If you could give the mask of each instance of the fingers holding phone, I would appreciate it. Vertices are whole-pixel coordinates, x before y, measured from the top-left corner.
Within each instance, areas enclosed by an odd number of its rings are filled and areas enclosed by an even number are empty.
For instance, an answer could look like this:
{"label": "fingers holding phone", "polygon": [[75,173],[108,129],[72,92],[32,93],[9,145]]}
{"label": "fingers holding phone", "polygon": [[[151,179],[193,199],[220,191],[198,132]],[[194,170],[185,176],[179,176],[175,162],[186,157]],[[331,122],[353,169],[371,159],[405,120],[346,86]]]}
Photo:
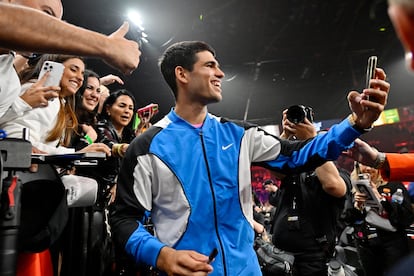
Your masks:
{"label": "fingers holding phone", "polygon": [[59,86],[65,68],[63,64],[61,63],[50,61],[45,61],[42,66],[39,75],[38,80],[41,80],[46,73],[47,75],[46,79],[44,83],[44,86]]}
{"label": "fingers holding phone", "polygon": [[376,95],[378,91],[384,91],[388,94],[390,88],[389,83],[385,82],[386,75],[383,69],[377,68],[378,60],[377,56],[372,56],[368,58],[368,62],[366,72],[366,79],[365,88],[363,94],[363,99],[378,103],[382,103],[384,96],[382,92],[380,95]]}
{"label": "fingers holding phone", "polygon": [[142,108],[139,108],[137,111],[139,117],[143,120],[149,121],[154,115],[158,113],[158,104],[157,104],[152,103]]}
{"label": "fingers holding phone", "polygon": [[[42,66],[39,74],[38,81],[41,84],[45,87],[50,89],[47,91],[55,91],[55,87],[60,87],[60,83],[65,67],[62,63],[51,61],[45,61]],[[49,100],[52,100],[56,97],[58,97],[58,95],[52,96],[54,94],[50,93],[49,94],[44,96]]]}
{"label": "fingers holding phone", "polygon": [[370,80],[375,78],[377,63],[377,56],[372,56],[368,58],[368,61],[366,73],[366,81],[365,88],[371,88]]}
{"label": "fingers holding phone", "polygon": [[60,91],[60,82],[65,68],[63,64],[58,62],[50,61],[45,61],[42,65],[37,82],[32,85],[25,93],[21,95],[22,99],[33,108],[40,107],[47,107],[50,101],[59,96],[58,92]]}
{"label": "fingers holding phone", "polygon": [[47,107],[50,101],[52,101],[59,96],[60,86],[46,86],[44,85],[49,75],[49,72],[47,72],[36,82],[29,87],[20,97],[29,105],[33,108],[42,107]]}
{"label": "fingers holding phone", "polygon": [[376,67],[376,62],[369,61],[367,68],[367,80],[366,85],[369,88],[365,88],[362,93],[356,91],[352,91],[347,95],[349,106],[352,112],[352,117],[357,127],[365,131],[370,129],[375,121],[376,121],[384,109],[386,104],[390,87],[390,84],[385,80],[386,76],[385,72],[381,69]]}
{"label": "fingers holding phone", "polygon": [[387,102],[387,99],[390,88],[390,84],[386,80],[386,75],[383,69],[379,68],[376,68],[374,78],[370,79],[368,88],[364,89],[363,93],[363,99],[367,99],[368,101],[363,102],[367,109],[377,109],[380,105],[384,106]]}
{"label": "fingers holding phone", "polygon": [[159,109],[158,108],[158,104],[156,104],[152,103],[144,107],[138,109],[136,112],[138,116],[139,121],[137,124],[136,131],[136,135],[143,133],[146,129],[148,129],[151,125],[150,121],[153,116],[158,113]]}

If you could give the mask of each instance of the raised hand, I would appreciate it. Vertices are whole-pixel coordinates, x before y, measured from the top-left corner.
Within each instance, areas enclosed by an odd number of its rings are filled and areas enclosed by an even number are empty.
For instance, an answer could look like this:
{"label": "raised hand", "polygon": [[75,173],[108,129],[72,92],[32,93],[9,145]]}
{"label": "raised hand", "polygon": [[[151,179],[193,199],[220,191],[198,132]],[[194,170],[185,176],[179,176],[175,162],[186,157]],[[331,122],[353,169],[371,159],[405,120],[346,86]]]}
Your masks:
{"label": "raised hand", "polygon": [[[388,95],[390,87],[389,83],[385,81],[386,76],[385,72],[381,69],[377,67],[375,77],[377,78],[369,80],[372,88],[364,89],[362,93],[356,91],[352,91],[348,94],[348,98],[349,106],[352,112],[353,120],[355,121],[355,125],[361,129],[366,129],[371,127],[373,123],[377,120],[384,108],[387,102]],[[367,100],[368,96],[370,100]]]}
{"label": "raised hand", "polygon": [[124,22],[122,26],[108,37],[110,41],[108,49],[105,56],[102,57],[107,63],[117,68],[126,75],[130,75],[137,67],[139,63],[139,58],[141,54],[138,43],[134,41],[125,39],[125,36],[129,29],[129,25],[128,22]]}
{"label": "raised hand", "polygon": [[116,82],[119,84],[123,85],[124,84],[123,80],[119,77],[115,75],[111,74],[105,76],[100,78],[100,81],[101,85],[105,85],[106,86],[112,84]]}

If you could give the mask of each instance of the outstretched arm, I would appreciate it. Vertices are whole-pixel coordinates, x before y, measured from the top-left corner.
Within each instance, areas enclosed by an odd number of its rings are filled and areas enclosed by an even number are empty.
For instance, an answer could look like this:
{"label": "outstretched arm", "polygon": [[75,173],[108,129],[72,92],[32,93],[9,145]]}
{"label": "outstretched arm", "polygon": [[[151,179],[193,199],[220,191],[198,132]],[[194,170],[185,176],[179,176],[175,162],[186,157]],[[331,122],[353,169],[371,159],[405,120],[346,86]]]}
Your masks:
{"label": "outstretched arm", "polygon": [[383,178],[389,181],[414,181],[414,154],[410,153],[403,154],[397,153],[384,153],[380,152],[365,142],[357,138],[353,147],[346,151],[344,154],[361,163],[379,169]]}
{"label": "outstretched arm", "polygon": [[128,40],[124,37],[129,28],[128,23],[124,23],[117,31],[108,36],[82,28],[70,24],[36,10],[22,6],[0,3],[0,48],[11,50],[24,51],[31,51],[45,53],[75,54],[85,56],[101,58],[110,65],[118,69],[125,74],[130,74],[138,67],[140,52],[137,42]]}

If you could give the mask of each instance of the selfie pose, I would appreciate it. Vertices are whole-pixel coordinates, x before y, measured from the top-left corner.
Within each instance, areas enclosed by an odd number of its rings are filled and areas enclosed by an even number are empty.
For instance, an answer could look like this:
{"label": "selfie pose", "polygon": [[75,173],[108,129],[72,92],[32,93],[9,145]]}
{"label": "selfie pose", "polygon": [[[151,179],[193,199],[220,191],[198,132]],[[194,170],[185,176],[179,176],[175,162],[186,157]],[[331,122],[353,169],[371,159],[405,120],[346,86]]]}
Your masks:
{"label": "selfie pose", "polygon": [[[367,89],[360,93],[353,91],[347,95],[352,114],[325,134],[305,141],[287,141],[274,136],[253,125],[233,121],[208,113],[207,104],[219,102],[222,98],[222,80],[224,76],[211,46],[201,41],[183,41],[170,46],[163,54],[160,64],[161,71],[176,99],[175,107],[162,119],[132,141],[125,155],[118,179],[117,194],[110,217],[114,240],[138,263],[145,263],[170,275],[208,275],[262,275],[253,246],[254,241],[252,195],[250,168],[254,162],[282,173],[300,172],[319,166],[327,160],[333,160],[373,123],[384,108],[389,88],[384,71],[376,69],[376,88]],[[147,211],[150,211],[156,235],[152,236],[140,222]],[[368,94],[375,97],[377,102],[362,100]],[[218,253],[214,259],[208,257],[216,248]]]}

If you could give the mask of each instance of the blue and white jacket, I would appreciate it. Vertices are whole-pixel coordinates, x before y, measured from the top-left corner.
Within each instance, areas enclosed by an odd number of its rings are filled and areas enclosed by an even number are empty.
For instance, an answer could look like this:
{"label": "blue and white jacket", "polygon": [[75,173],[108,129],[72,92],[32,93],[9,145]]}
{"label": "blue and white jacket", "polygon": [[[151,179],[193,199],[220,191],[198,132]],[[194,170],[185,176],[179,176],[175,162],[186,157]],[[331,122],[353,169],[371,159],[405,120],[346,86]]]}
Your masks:
{"label": "blue and white jacket", "polygon": [[[208,114],[201,128],[196,128],[181,118],[172,109],[170,113],[131,143],[125,156],[118,180],[116,200],[111,213],[111,222],[114,239],[137,261],[155,266],[161,247],[169,246],[179,250],[194,250],[208,256],[214,247],[220,252],[212,263],[214,270],[213,275],[262,275],[253,246],[254,240],[250,167],[252,163],[258,164],[286,174],[315,168],[327,160],[335,160],[342,151],[348,148],[361,133],[351,126],[348,119],[332,127],[328,133],[307,141],[295,142],[280,139],[255,126],[233,122]],[[154,237],[139,223],[144,215],[145,211],[150,211],[156,232]]]}

